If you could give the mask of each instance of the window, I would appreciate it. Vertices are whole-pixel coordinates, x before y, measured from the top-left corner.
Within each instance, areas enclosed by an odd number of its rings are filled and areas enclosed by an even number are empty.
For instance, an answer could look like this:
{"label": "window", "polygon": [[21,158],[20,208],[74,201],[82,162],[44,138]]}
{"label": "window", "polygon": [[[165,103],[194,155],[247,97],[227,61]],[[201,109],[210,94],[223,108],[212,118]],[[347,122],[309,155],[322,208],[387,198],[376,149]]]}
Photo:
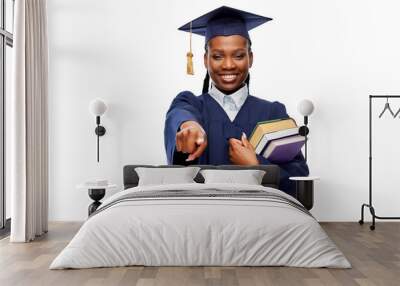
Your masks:
{"label": "window", "polygon": [[6,193],[5,182],[5,114],[5,106],[6,102],[5,100],[7,96],[11,91],[11,76],[12,58],[13,36],[14,8],[14,0],[0,0],[0,64],[1,62],[0,71],[0,237],[4,232],[9,231],[10,215],[10,195]]}

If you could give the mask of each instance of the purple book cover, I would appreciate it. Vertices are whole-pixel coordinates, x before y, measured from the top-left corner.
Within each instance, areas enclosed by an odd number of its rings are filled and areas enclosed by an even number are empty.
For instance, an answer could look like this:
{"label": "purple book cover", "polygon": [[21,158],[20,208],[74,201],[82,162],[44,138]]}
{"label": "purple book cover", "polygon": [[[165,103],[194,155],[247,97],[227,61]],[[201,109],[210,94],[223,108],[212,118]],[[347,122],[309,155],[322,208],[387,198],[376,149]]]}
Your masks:
{"label": "purple book cover", "polygon": [[284,163],[290,161],[299,153],[301,149],[304,144],[304,140],[300,140],[302,141],[289,142],[285,144],[274,144],[272,144],[276,142],[271,142],[270,146],[268,146],[263,155],[270,161],[276,163]]}

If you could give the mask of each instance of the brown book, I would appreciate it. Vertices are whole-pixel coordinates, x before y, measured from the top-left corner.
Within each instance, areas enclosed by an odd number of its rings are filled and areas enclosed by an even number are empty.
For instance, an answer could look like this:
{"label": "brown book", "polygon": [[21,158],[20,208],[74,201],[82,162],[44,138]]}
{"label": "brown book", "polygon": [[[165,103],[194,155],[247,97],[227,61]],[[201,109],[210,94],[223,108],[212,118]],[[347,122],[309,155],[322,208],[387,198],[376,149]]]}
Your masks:
{"label": "brown book", "polygon": [[278,131],[297,127],[295,120],[291,118],[284,118],[286,119],[281,119],[266,121],[259,122],[255,127],[250,137],[250,142],[254,148],[256,148],[259,142],[264,135],[264,134]]}

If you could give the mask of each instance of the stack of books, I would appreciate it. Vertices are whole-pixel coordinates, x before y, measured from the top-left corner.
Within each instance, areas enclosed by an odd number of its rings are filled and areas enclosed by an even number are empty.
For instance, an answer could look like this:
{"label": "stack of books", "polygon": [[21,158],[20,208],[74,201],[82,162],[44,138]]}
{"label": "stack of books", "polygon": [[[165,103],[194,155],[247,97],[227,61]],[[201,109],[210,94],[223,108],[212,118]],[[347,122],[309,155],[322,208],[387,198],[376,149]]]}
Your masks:
{"label": "stack of books", "polygon": [[256,153],[264,157],[274,163],[284,163],[292,160],[300,151],[305,142],[305,137],[298,134],[298,128],[295,121],[291,118],[287,118],[285,119],[281,119],[259,122],[255,127],[250,137],[250,142],[255,149]]}

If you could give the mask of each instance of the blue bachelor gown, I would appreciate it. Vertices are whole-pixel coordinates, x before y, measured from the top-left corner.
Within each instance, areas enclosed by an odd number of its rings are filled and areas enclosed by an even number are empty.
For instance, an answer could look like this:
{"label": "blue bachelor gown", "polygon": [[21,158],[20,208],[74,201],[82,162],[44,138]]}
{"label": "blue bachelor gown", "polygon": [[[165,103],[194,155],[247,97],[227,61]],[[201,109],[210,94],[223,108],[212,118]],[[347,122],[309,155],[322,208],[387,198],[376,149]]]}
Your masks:
{"label": "blue bachelor gown", "polygon": [[[283,118],[288,118],[285,106],[278,102],[271,102],[249,95],[236,116],[233,122],[231,121],[226,113],[219,103],[207,93],[197,96],[187,90],[178,94],[174,99],[166,115],[166,119],[164,133],[164,140],[168,163],[169,164],[190,165],[188,164],[215,165],[223,165],[232,164],[229,158],[229,145],[228,140],[231,138],[241,139],[243,131],[249,138],[257,122]],[[176,135],[182,123],[191,120],[200,123],[207,135],[208,145],[200,158],[190,162],[185,161],[188,155],[176,151],[175,144]],[[280,189],[291,195],[295,196],[295,183],[289,180],[289,176],[307,176],[309,173],[308,167],[301,152],[291,161],[280,165],[281,170]],[[262,156],[256,155],[260,164],[267,165],[271,163]]]}

